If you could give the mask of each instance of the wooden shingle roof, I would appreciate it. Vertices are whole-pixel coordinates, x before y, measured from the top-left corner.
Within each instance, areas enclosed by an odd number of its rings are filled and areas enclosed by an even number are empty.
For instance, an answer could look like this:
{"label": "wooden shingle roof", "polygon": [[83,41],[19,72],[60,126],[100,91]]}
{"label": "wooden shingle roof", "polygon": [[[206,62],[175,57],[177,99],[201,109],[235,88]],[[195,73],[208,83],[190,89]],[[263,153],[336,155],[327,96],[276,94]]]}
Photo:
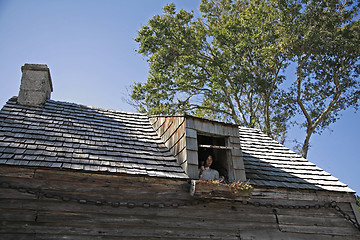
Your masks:
{"label": "wooden shingle roof", "polygon": [[158,177],[187,179],[188,177],[153,129],[146,115],[138,113],[130,113],[119,111],[99,109],[71,103],[48,100],[43,107],[29,106],[17,104],[17,98],[13,97],[8,101],[0,112],[0,164],[12,165],[35,166],[101,172],[108,172],[126,174],[133,174]]}
{"label": "wooden shingle roof", "polygon": [[240,141],[247,179],[255,186],[269,187],[273,188],[278,187],[295,189],[318,190],[324,190],[342,192],[355,192],[346,185],[339,180],[315,165],[261,132],[260,130],[242,127],[240,127]]}
{"label": "wooden shingle roof", "polygon": [[[188,179],[187,175],[151,125],[148,116],[144,114],[101,109],[72,103],[48,100],[43,107],[21,105],[17,103],[17,97],[13,97],[8,101],[0,112],[0,164],[28,166],[34,166],[100,172],[106,172],[180,179]],[[276,188],[316,190],[324,190],[340,192],[355,192],[336,178],[294,152],[255,129],[239,127],[240,143],[246,176],[254,186]]]}

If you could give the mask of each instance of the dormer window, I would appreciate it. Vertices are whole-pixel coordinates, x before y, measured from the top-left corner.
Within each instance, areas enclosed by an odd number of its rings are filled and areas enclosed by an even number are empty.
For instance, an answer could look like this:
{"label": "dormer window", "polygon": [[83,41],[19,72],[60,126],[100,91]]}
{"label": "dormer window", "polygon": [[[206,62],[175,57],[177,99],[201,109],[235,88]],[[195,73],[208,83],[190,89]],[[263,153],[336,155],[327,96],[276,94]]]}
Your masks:
{"label": "dormer window", "polygon": [[207,157],[212,155],[213,161],[211,168],[217,170],[220,176],[223,176],[228,183],[229,180],[229,172],[231,172],[228,159],[229,155],[227,152],[228,150],[225,145],[226,137],[213,136],[209,136],[201,134],[197,134],[198,152],[198,167],[204,166],[206,161]]}
{"label": "dormer window", "polygon": [[199,169],[209,155],[212,155],[214,160],[212,166],[212,168],[218,171],[220,175],[224,177],[227,182],[239,181],[246,181],[245,173],[240,144],[239,134],[239,130],[237,125],[223,123],[190,116],[155,116],[150,118],[152,125],[167,147],[176,158],[179,163],[191,179],[199,179]]}

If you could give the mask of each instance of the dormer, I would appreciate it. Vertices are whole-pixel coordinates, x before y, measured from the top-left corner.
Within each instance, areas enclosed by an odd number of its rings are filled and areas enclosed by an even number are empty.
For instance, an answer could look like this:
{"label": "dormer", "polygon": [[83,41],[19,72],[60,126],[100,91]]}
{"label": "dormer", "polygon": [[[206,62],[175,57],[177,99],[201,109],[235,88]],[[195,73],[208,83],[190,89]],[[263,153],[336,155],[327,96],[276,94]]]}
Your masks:
{"label": "dormer", "polygon": [[150,121],[157,133],[185,171],[189,178],[194,179],[199,179],[199,169],[204,163],[208,155],[212,155],[214,160],[212,166],[212,168],[217,170],[228,182],[241,181],[246,181],[239,136],[239,130],[238,125],[222,123],[223,122],[212,121],[196,117],[185,115],[177,116],[154,116],[150,117]]}

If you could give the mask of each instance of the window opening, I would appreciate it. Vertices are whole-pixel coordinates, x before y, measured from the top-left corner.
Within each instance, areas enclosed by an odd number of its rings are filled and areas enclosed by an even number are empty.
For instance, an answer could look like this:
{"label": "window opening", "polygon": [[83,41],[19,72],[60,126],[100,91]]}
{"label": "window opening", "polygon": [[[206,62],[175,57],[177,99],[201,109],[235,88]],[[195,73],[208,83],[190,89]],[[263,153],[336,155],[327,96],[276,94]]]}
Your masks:
{"label": "window opening", "polygon": [[213,158],[213,162],[210,168],[214,169],[218,171],[220,176],[223,176],[226,182],[230,181],[229,180],[228,175],[229,170],[228,157],[227,151],[228,149],[225,145],[227,139],[224,137],[201,135],[197,134],[198,148],[198,167],[204,166],[207,158],[210,154]]}

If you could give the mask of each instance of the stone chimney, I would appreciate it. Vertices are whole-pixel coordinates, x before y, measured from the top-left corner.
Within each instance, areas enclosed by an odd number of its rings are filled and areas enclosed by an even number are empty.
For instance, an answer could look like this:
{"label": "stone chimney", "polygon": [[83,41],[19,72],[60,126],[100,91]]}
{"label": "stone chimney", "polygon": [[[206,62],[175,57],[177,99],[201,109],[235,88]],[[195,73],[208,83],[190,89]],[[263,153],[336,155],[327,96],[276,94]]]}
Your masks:
{"label": "stone chimney", "polygon": [[51,92],[53,91],[51,78],[49,69],[46,64],[26,64],[21,67],[22,73],[21,84],[18,99],[18,103],[23,105],[40,106],[44,104],[46,100],[50,99]]}

